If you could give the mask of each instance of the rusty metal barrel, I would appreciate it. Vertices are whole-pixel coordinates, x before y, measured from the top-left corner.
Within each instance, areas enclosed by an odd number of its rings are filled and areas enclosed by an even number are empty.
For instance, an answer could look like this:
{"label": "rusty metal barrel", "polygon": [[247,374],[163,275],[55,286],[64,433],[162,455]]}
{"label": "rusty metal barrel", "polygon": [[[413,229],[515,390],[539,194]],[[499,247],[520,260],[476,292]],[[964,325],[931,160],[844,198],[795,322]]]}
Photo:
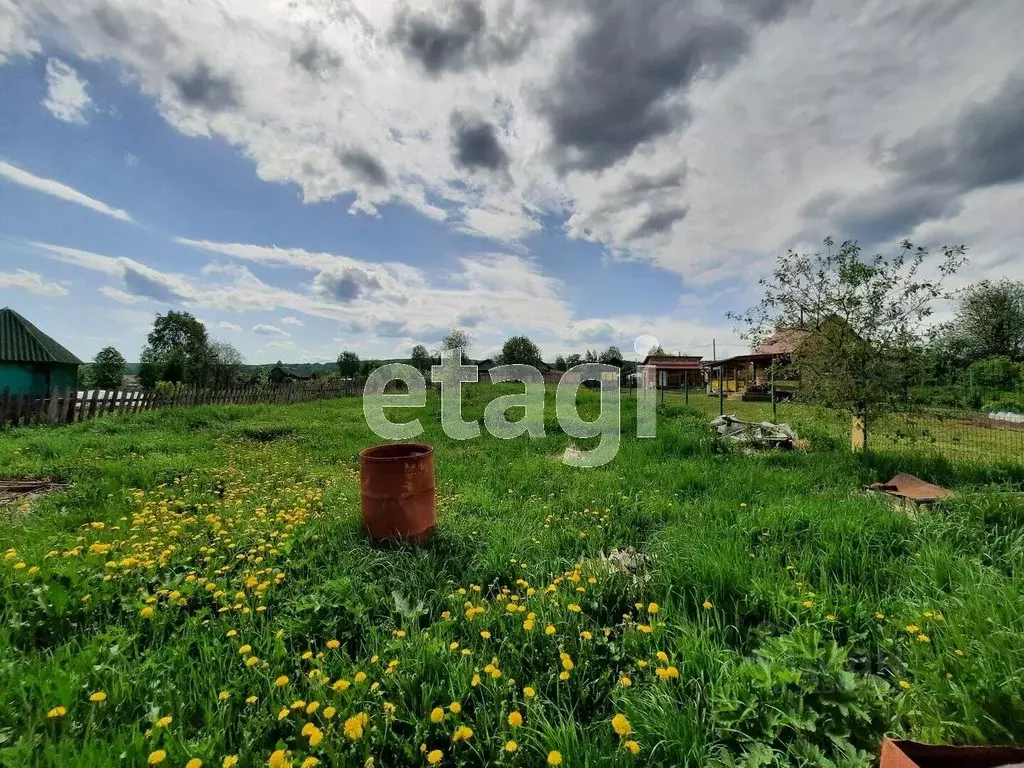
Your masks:
{"label": "rusty metal barrel", "polygon": [[384,445],[364,449],[360,454],[361,509],[364,527],[374,541],[407,541],[422,543],[429,541],[436,526],[436,508],[433,445],[401,443]]}

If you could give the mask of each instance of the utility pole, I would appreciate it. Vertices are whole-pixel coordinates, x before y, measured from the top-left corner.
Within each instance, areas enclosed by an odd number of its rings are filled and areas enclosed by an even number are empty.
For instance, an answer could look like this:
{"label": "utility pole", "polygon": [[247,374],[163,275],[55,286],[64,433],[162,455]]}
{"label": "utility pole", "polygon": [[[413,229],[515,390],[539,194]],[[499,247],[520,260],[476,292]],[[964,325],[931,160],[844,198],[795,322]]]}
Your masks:
{"label": "utility pole", "polygon": [[770,385],[771,401],[773,417],[773,421],[777,422],[777,404],[775,386],[775,359],[773,358],[771,363],[770,374]]}
{"label": "utility pole", "polygon": [[719,414],[720,416],[724,415],[724,393],[723,370],[723,366],[719,363],[718,370],[719,405]]}

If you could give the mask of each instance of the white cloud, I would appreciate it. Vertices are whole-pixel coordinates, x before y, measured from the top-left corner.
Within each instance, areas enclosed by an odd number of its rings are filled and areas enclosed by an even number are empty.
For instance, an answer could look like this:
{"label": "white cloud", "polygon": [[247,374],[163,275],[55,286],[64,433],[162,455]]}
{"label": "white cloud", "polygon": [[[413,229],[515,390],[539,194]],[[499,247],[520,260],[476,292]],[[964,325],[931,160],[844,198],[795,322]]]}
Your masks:
{"label": "white cloud", "polygon": [[143,297],[131,294],[112,286],[102,286],[98,291],[103,295],[116,302],[129,305],[143,302],[147,299]]}
{"label": "white cloud", "polygon": [[13,288],[42,296],[63,296],[68,294],[67,289],[37,273],[21,269],[10,272],[0,272],[0,289]]}
{"label": "white cloud", "polygon": [[[261,4],[231,0],[198,8],[168,0],[125,0],[115,5],[99,0],[26,0],[22,11],[1,0],[25,40],[29,18],[85,59],[120,62],[173,126],[186,135],[222,137],[252,157],[261,180],[298,183],[305,201],[320,201],[353,192],[352,213],[388,216],[384,203],[397,200],[464,232],[517,243],[563,215],[568,236],[599,243],[615,256],[652,262],[698,283],[747,278],[798,236],[820,237],[834,222],[808,212],[807,204],[823,193],[854,196],[885,180],[887,154],[899,141],[942,125],[1024,64],[1016,36],[1018,8],[1013,0],[966,4],[953,0],[908,0],[902,3],[703,2],[664,0],[542,3],[531,0],[479,0],[484,24],[455,29],[467,3],[385,0]],[[428,14],[423,39],[396,41],[406,9]],[[475,115],[492,129],[460,139],[455,113]],[[690,43],[695,28],[729,34],[715,46]],[[639,100],[635,109],[613,110],[623,93]],[[617,24],[629,34],[587,37]],[[582,110],[552,116],[552,102]],[[347,263],[319,264],[320,271],[353,267]],[[791,10],[770,23],[762,19],[776,9]],[[995,224],[997,234],[1013,223],[1003,216]],[[606,12],[599,18],[586,15],[595,6]],[[613,162],[591,163],[602,152]]]}
{"label": "white cloud", "polygon": [[273,325],[267,324],[257,324],[252,327],[252,332],[260,335],[274,337],[284,339],[290,337],[290,334],[282,329]]}
{"label": "white cloud", "polygon": [[24,8],[11,0],[0,0],[0,65],[4,65],[12,58],[19,56],[31,56],[41,51],[41,47],[37,40],[32,38],[29,30],[30,24],[28,14]]}
{"label": "white cloud", "polygon": [[227,321],[222,321],[218,323],[218,327],[222,330],[230,332],[240,332],[244,329],[240,325]]}
{"label": "white cloud", "polygon": [[58,59],[49,58],[46,65],[46,74],[47,92],[42,104],[56,118],[65,122],[82,124],[86,123],[85,114],[93,101],[86,91],[86,83],[71,66]]}
{"label": "white cloud", "polygon": [[281,324],[290,326],[299,327],[305,326],[304,325],[303,321],[298,318],[290,316],[286,316],[281,319]]}
{"label": "white cloud", "polygon": [[124,221],[132,221],[131,217],[126,211],[112,207],[101,201],[88,196],[70,187],[55,180],[36,176],[0,159],[0,176],[20,185],[87,208],[99,213]]}

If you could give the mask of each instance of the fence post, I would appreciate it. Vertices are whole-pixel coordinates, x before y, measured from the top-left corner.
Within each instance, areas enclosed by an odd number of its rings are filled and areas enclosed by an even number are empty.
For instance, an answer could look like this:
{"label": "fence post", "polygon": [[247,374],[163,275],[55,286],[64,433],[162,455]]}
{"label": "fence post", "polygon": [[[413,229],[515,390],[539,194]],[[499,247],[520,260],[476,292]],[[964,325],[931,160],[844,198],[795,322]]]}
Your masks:
{"label": "fence post", "polygon": [[67,399],[68,403],[68,408],[67,412],[66,423],[73,423],[75,417],[75,413],[77,398],[77,389],[71,389],[68,393]]}
{"label": "fence post", "polygon": [[777,403],[775,387],[775,362],[773,358],[771,363],[770,372],[770,393],[773,418],[773,421],[777,421]]}
{"label": "fence post", "polygon": [[718,371],[719,416],[724,415],[724,393],[723,370],[723,366],[719,364]]}
{"label": "fence post", "polygon": [[89,402],[88,414],[86,418],[90,420],[93,419],[96,413],[96,409],[99,393],[98,387],[93,390],[92,396]]}
{"label": "fence post", "polygon": [[867,446],[867,428],[866,417],[861,414],[852,414],[851,431],[851,449],[855,452],[862,452],[866,450]]}

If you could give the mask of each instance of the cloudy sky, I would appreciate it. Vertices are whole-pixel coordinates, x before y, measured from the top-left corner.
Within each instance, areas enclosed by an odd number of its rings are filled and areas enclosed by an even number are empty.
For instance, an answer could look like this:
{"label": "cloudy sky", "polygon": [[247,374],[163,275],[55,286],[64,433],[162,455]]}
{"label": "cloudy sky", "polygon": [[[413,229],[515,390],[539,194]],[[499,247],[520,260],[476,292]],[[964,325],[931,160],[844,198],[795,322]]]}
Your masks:
{"label": "cloudy sky", "polygon": [[970,278],[1024,275],[1024,2],[1014,0],[235,0],[0,0],[0,305],[12,305],[84,358],[111,342],[135,360],[154,312],[187,308],[252,361],[333,359],[345,347],[365,357],[403,355],[417,342],[433,346],[448,326],[464,326],[475,338],[474,355],[487,356],[509,335],[523,332],[539,342],[545,357],[615,343],[628,351],[639,334],[653,334],[669,349],[710,356],[744,349],[723,314],[756,300],[756,280],[787,247],[811,247],[828,233],[881,249],[907,235],[922,245],[963,242],[971,248]]}

